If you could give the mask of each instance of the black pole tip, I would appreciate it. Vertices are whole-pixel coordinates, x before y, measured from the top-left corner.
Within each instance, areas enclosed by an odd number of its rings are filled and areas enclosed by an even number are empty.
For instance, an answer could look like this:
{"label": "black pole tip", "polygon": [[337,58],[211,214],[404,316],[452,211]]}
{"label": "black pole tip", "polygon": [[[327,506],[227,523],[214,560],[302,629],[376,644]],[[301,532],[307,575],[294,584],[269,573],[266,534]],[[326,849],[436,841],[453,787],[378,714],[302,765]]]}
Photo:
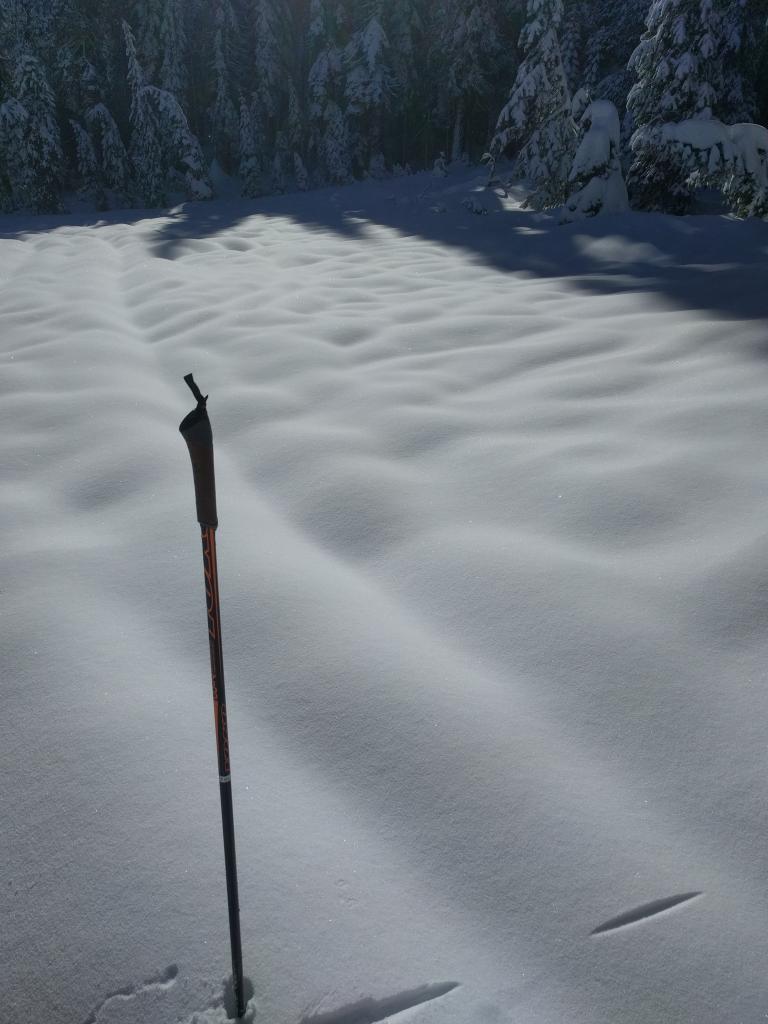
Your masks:
{"label": "black pole tip", "polygon": [[205,406],[208,396],[203,396],[199,388],[195,382],[192,373],[190,373],[184,376],[184,382],[188,385],[199,405]]}
{"label": "black pole tip", "polygon": [[207,410],[207,403],[208,395],[204,396],[195,382],[192,373],[184,375],[184,380],[194,395],[197,403],[195,407],[182,421],[179,428],[186,437],[191,430],[199,424],[205,424],[204,436],[198,436],[197,440],[204,443],[209,447],[213,444]]}

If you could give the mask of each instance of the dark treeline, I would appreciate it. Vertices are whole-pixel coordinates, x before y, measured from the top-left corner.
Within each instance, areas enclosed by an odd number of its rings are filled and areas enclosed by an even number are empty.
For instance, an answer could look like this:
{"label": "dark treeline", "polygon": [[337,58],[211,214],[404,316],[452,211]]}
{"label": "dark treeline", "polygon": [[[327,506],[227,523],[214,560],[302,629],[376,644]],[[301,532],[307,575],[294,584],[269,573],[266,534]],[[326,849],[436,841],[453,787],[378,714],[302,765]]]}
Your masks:
{"label": "dark treeline", "polygon": [[[429,167],[436,158],[479,160],[487,148],[521,62],[520,33],[537,0],[374,0],[0,0],[0,209],[60,210],[63,195],[77,193],[98,205],[161,205],[180,191],[193,198],[209,197],[220,172],[236,178],[244,195],[253,196]],[[648,15],[648,0],[567,0],[559,24],[559,43],[570,90],[587,89],[591,97],[611,99],[623,116],[633,77],[627,66]],[[756,115],[768,102],[763,52],[753,57],[751,96]]]}

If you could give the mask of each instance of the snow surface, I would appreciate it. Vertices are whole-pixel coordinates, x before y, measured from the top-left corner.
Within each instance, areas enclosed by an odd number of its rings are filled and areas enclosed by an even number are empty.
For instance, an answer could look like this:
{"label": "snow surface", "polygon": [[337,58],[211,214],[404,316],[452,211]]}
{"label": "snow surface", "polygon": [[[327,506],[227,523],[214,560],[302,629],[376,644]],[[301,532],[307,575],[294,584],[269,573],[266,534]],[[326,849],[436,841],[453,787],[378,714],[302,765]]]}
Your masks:
{"label": "snow surface", "polygon": [[[506,199],[429,175],[258,202],[187,205],[169,212],[4,220],[0,226],[3,686],[0,893],[0,1019],[9,1024],[209,1024],[224,1021],[229,953],[200,550],[188,456],[176,425],[193,404],[181,377],[192,370],[209,401],[216,442],[220,527],[218,535],[245,965],[254,992],[248,1019],[266,1024],[358,1024],[378,1017],[421,1024],[715,1024],[762,1021],[768,1013],[767,817],[768,500],[768,226],[761,222],[626,214],[563,227]],[[441,982],[443,994],[410,1009],[414,989]],[[489,216],[472,216],[462,203],[476,195]]]}

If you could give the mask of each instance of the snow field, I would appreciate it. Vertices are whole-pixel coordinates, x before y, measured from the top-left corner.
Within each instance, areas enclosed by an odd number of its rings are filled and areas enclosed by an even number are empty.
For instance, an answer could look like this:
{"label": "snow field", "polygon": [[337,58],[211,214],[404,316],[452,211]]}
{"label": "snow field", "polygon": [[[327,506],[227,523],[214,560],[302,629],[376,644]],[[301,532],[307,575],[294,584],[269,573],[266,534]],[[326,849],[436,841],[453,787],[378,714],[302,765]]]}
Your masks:
{"label": "snow field", "polygon": [[[221,589],[246,974],[255,988],[249,1018],[274,1024],[332,1020],[364,997],[384,1001],[428,983],[459,982],[459,988],[390,1018],[444,1024],[758,1021],[767,1010],[764,867],[766,741],[765,659],[766,307],[759,287],[768,249],[765,224],[629,215],[570,228],[480,195],[491,216],[471,217],[449,185],[427,183],[447,210],[434,214],[422,180],[345,190],[100,223],[14,221],[0,244],[5,548],[2,553],[5,704],[0,740],[7,781],[0,803],[9,841],[0,880],[0,1018],[50,1023],[223,1022],[228,943],[198,536],[188,459],[176,425],[190,406],[182,375],[192,370],[209,402],[216,443]],[[591,935],[605,921],[659,899],[696,892],[703,895],[615,931]]]}

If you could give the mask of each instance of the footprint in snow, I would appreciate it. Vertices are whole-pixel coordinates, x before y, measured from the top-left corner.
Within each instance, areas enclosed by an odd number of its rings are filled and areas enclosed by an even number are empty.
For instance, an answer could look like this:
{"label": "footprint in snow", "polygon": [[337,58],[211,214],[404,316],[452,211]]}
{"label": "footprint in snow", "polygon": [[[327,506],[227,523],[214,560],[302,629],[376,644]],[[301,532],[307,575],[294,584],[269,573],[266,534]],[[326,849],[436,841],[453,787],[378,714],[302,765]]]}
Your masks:
{"label": "footprint in snow", "polygon": [[114,1002],[134,1000],[141,993],[153,990],[166,990],[173,986],[178,975],[178,968],[176,964],[171,964],[157,975],[152,976],[137,984],[127,986],[108,994],[93,1010],[82,1024],[97,1024],[97,1018],[101,1011]]}

